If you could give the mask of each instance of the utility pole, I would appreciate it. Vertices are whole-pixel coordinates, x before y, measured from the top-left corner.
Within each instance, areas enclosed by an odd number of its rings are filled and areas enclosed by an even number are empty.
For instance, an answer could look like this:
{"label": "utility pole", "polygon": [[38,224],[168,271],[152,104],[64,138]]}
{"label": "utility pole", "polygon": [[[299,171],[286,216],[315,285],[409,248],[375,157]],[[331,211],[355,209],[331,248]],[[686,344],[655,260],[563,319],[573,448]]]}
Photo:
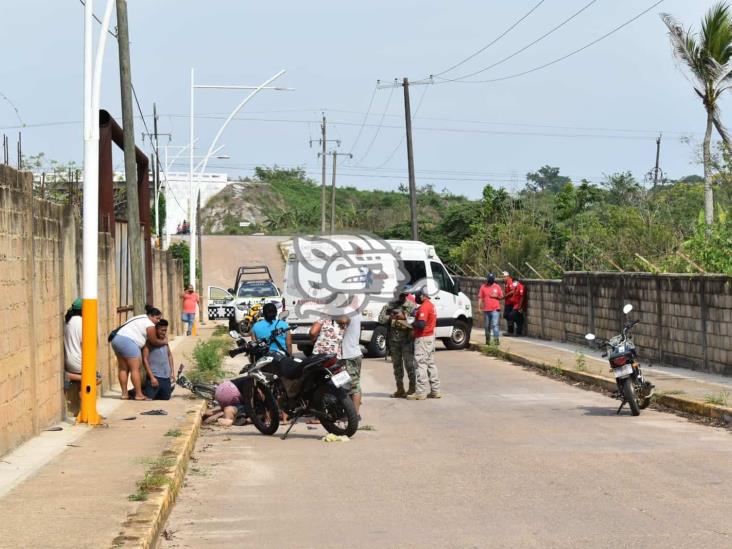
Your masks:
{"label": "utility pole", "polygon": [[159,149],[159,135],[167,135],[170,141],[172,134],[168,133],[158,133],[158,118],[156,107],[156,103],[153,103],[153,133],[142,132],[142,139],[144,143],[146,136],[150,139],[152,150],[152,158],[153,162],[152,169],[152,175],[154,190],[154,208],[156,225],[154,233],[156,237],[157,246],[161,247],[162,236],[161,225],[159,218],[160,214],[159,206],[160,188],[160,173],[159,168],[160,164]]}
{"label": "utility pole", "polygon": [[[409,184],[410,206],[411,235],[413,240],[418,240],[419,237],[417,215],[417,208],[416,185],[414,162],[412,130],[412,120],[409,89],[410,82],[405,76],[400,84],[396,78],[393,84],[388,84],[382,85],[377,80],[377,88],[395,87],[399,86],[403,87],[404,97],[405,120],[407,155]],[[416,85],[433,84],[432,75],[427,79],[412,83],[412,85]]]}
{"label": "utility pole", "polygon": [[[197,195],[196,212],[196,216],[199,222],[197,226],[197,250],[199,259],[198,264],[200,268],[200,277],[197,284],[194,286],[198,289],[199,293],[203,292],[203,271],[204,267],[202,251],[201,234],[201,221],[200,217],[201,201],[201,194],[199,189]],[[199,307],[199,324],[205,324],[204,320],[203,307]]]}
{"label": "utility pole", "polygon": [[659,164],[660,158],[661,135],[660,134],[656,141],[656,158],[654,172],[654,187],[657,185],[660,168]]}
{"label": "utility pole", "polygon": [[125,167],[129,257],[131,262],[131,277],[134,315],[143,314],[146,301],[146,293],[145,274],[143,266],[142,247],[137,180],[137,167],[134,137],[131,68],[130,61],[127,7],[126,0],[116,0],[121,95],[123,126],[123,136]]}
{"label": "utility pole", "polygon": [[333,235],[335,231],[335,226],[336,184],[336,178],[337,156],[346,156],[353,159],[353,155],[349,153],[338,153],[335,149],[330,153],[333,158],[332,178],[331,201],[330,224],[330,234]]}
{"label": "utility pole", "polygon": [[406,138],[409,182],[410,204],[410,211],[412,240],[418,240],[417,206],[416,193],[416,185],[414,169],[413,144],[412,137],[411,111],[408,78],[404,77],[403,81],[405,116]]}
{"label": "utility pole", "polygon": [[326,116],[323,114],[321,126],[321,138],[318,140],[310,140],[310,146],[317,141],[321,146],[321,151],[317,155],[322,158],[321,191],[321,233],[325,235],[326,227],[326,183],[327,173],[326,163],[327,157],[326,148],[329,141],[334,142],[340,147],[340,140],[328,140],[326,133]]}

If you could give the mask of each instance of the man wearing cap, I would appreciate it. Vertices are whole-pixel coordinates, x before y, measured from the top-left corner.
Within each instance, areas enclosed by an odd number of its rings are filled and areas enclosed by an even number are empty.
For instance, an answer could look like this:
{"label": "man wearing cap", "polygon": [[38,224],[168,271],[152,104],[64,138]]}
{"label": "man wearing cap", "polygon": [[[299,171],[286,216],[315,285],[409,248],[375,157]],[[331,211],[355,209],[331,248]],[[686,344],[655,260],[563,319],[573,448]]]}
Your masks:
{"label": "man wearing cap", "polygon": [[493,344],[498,345],[500,333],[500,312],[501,306],[500,302],[504,297],[503,292],[499,285],[495,282],[495,274],[489,273],[486,278],[486,282],[481,287],[479,291],[479,306],[484,314],[484,326],[486,345],[491,344],[491,332],[493,335]]}
{"label": "man wearing cap", "polygon": [[413,323],[414,333],[414,351],[417,382],[416,391],[406,398],[410,400],[424,400],[428,398],[442,399],[439,376],[434,357],[436,317],[436,310],[423,288],[414,293],[419,307],[415,313],[415,319]]}
{"label": "man wearing cap", "polygon": [[[64,333],[64,362],[66,374],[66,380],[76,382],[81,382],[82,356],[82,298],[77,298],[72,304],[65,314]],[[101,384],[101,374],[97,371],[97,384]]]}
{"label": "man wearing cap", "polygon": [[[412,328],[407,319],[411,317],[417,305],[409,297],[409,290],[406,286],[401,291],[397,299],[389,302],[382,308],[377,321],[387,328],[387,342],[392,361],[397,391],[392,394],[392,398],[404,398],[416,391],[416,379],[414,359]],[[405,391],[404,382],[405,369],[409,383],[408,390]]]}

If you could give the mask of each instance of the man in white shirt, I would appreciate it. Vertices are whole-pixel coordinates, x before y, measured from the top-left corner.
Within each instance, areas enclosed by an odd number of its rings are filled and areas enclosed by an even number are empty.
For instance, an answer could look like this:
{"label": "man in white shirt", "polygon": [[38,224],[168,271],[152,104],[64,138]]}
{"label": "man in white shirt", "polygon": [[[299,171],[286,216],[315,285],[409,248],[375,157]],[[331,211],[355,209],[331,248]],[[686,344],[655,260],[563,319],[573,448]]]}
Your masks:
{"label": "man in white shirt", "polygon": [[361,324],[361,317],[360,312],[356,312],[350,319],[344,333],[341,345],[341,358],[338,362],[345,367],[351,379],[350,386],[350,395],[353,401],[357,414],[360,414],[360,409],[362,393],[360,383],[360,377],[362,357],[360,342]]}

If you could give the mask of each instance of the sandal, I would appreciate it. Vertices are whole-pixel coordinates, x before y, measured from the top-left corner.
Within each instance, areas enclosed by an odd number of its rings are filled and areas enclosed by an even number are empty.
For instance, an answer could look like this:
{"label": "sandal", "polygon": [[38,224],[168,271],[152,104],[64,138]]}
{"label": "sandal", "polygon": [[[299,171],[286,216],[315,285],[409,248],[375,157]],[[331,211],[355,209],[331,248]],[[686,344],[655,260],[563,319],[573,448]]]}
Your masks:
{"label": "sandal", "polygon": [[150,410],[143,412],[140,413],[140,415],[156,415],[163,416],[168,415],[167,411],[160,409],[153,409],[155,410]]}

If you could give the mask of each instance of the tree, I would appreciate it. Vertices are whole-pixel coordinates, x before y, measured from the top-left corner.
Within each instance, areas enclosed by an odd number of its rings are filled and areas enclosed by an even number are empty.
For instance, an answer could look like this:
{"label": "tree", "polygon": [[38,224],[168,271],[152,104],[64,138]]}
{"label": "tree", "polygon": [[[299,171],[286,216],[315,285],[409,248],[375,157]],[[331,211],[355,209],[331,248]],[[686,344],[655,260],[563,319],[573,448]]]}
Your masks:
{"label": "tree", "polygon": [[695,92],[702,100],[707,116],[706,130],[703,144],[704,184],[704,201],[705,223],[709,227],[713,224],[714,210],[712,179],[712,157],[711,148],[712,128],[716,128],[728,151],[730,146],[728,135],[722,123],[718,102],[720,95],[729,88],[731,72],[732,44],[732,24],[727,3],[721,2],[711,7],[702,21],[701,32],[695,33],[689,28],[685,30],[669,13],[661,14],[661,18],[668,28],[674,55],[682,63],[691,75]]}
{"label": "tree", "polygon": [[552,193],[558,192],[563,188],[565,184],[571,181],[568,177],[560,175],[560,170],[558,167],[544,166],[536,172],[527,174],[527,189],[534,192],[548,191]]}

